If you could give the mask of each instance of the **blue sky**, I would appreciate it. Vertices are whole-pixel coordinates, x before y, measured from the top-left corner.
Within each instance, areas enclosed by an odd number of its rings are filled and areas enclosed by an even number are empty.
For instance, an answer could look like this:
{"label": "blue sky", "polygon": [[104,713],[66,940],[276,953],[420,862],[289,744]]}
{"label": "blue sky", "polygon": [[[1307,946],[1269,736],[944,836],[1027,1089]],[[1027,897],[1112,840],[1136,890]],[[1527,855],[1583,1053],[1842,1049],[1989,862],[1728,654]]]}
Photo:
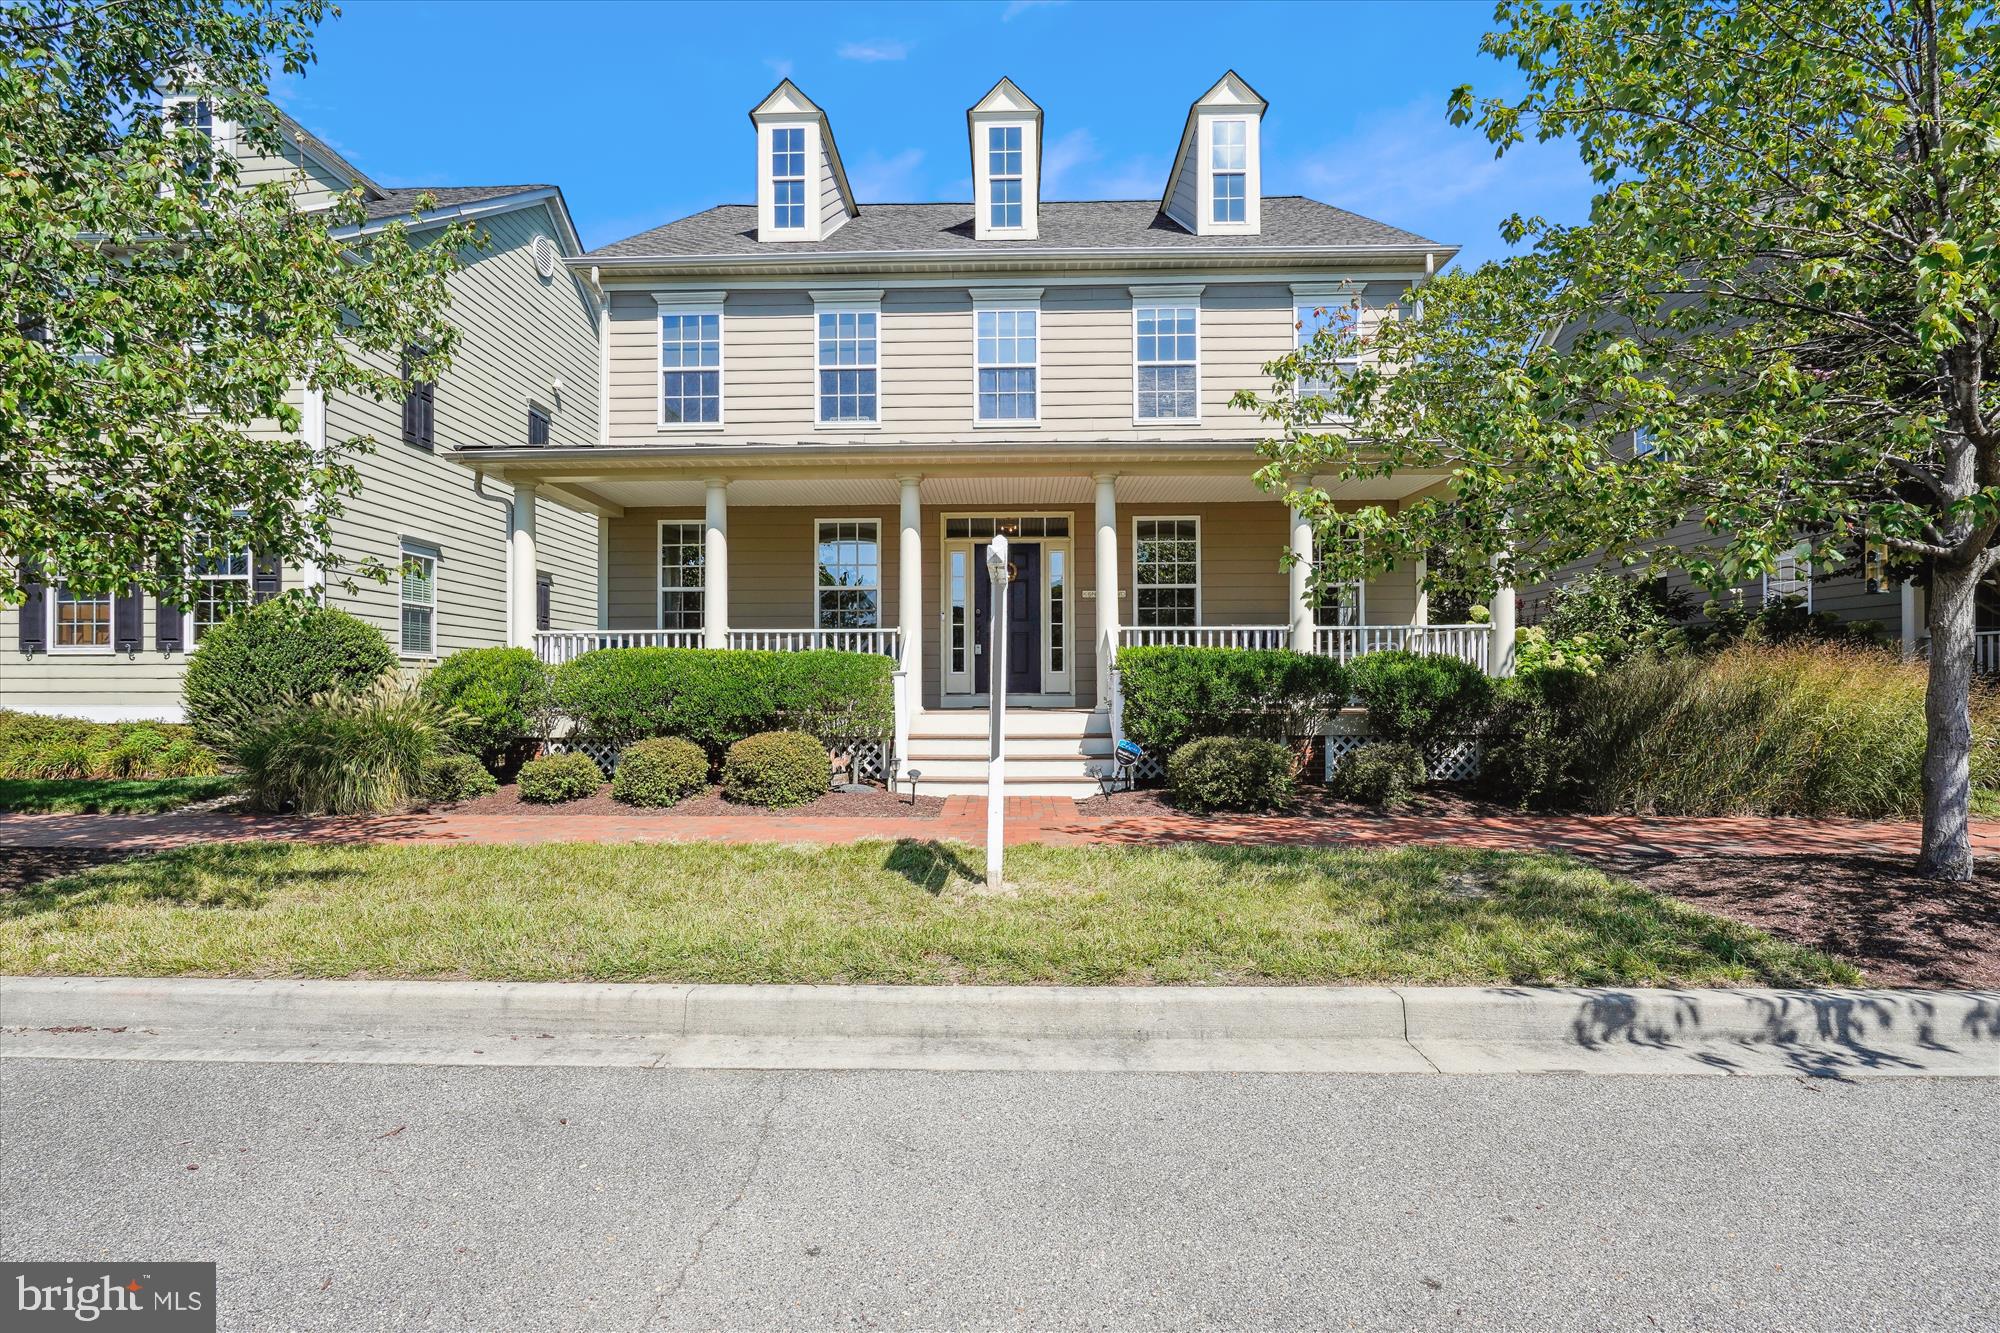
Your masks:
{"label": "blue sky", "polygon": [[602,245],[718,203],[754,199],[754,157],[747,111],[785,74],[827,110],[860,202],[970,198],[964,111],[1004,73],[1045,108],[1045,198],[1157,198],[1189,103],[1232,67],[1270,101],[1264,128],[1264,192],[1309,195],[1464,248],[1461,263],[1505,253],[1497,224],[1515,210],[1580,222],[1590,194],[1587,176],[1566,145],[1531,145],[1497,161],[1477,131],[1450,127],[1444,109],[1450,88],[1469,81],[1479,93],[1512,91],[1514,72],[1477,53],[1493,10],[1484,0],[1389,4],[1127,4],[999,0],[962,4],[432,4],[352,0],[320,31],[320,61],[303,79],[280,78],[273,92],[290,112],[386,185],[552,182],[562,185],[586,244]]}

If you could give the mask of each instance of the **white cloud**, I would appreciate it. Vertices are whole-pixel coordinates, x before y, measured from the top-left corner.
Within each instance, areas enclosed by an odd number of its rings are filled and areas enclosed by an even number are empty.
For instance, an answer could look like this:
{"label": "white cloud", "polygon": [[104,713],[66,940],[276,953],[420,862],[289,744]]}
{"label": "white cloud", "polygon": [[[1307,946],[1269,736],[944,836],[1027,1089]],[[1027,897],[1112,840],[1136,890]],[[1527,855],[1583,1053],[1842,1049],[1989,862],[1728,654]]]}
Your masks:
{"label": "white cloud", "polygon": [[844,43],[836,53],[842,59],[866,62],[900,61],[907,57],[910,47],[908,42],[876,40]]}
{"label": "white cloud", "polygon": [[1044,197],[1060,198],[1072,172],[1101,160],[1102,155],[1089,129],[1077,128],[1047,143],[1043,149],[1041,191]]}
{"label": "white cloud", "polygon": [[1157,196],[1163,190],[1167,166],[1163,159],[1141,154],[1109,162],[1091,130],[1079,127],[1049,142],[1043,151],[1041,196],[1048,199],[1143,199]]}
{"label": "white cloud", "polygon": [[1067,3],[1067,0],[1010,0],[1003,10],[1001,17],[1003,22],[1009,22],[1025,13],[1038,9],[1059,7]]}
{"label": "white cloud", "polygon": [[781,79],[790,78],[794,68],[794,62],[788,58],[766,58],[763,63],[775,74]]}
{"label": "white cloud", "polygon": [[921,150],[912,148],[885,158],[871,151],[863,156],[849,171],[849,181],[859,202],[906,202],[916,200],[922,192],[917,175],[925,154]]}

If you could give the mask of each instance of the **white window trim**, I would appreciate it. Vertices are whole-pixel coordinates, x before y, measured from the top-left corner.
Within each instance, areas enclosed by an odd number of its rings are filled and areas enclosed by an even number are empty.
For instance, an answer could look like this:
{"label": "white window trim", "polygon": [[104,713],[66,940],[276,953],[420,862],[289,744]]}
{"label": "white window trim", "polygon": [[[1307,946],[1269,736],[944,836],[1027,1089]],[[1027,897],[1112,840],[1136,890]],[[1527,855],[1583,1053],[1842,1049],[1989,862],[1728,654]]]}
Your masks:
{"label": "white window trim", "polygon": [[45,584],[45,648],[50,655],[77,656],[115,656],[117,652],[117,634],[116,613],[117,591],[113,590],[104,597],[83,599],[87,601],[103,601],[107,603],[107,637],[104,645],[60,645],[57,634],[57,613],[63,580],[57,579]]}
{"label": "white window trim", "polygon": [[[886,413],[884,362],[884,323],[881,316],[882,290],[849,292],[810,291],[814,306],[811,334],[811,389],[815,429],[843,432],[881,430]],[[823,403],[820,387],[821,366],[819,352],[819,322],[824,314],[871,313],[876,319],[876,417],[871,421],[826,420],[821,414]]]}
{"label": "white window trim", "polygon": [[[1131,383],[1132,422],[1135,427],[1145,428],[1165,426],[1200,426],[1203,418],[1203,349],[1202,284],[1165,287],[1130,287],[1131,307],[1128,351],[1132,360]],[[1139,409],[1138,313],[1141,307],[1191,305],[1195,312],[1195,414],[1191,417],[1141,417]],[[1151,363],[1156,365],[1177,363]]]}
{"label": "white window trim", "polygon": [[[439,570],[442,563],[440,550],[424,544],[405,540],[399,544],[397,584],[397,599],[396,644],[399,657],[405,660],[433,661],[439,659],[439,615],[441,600],[439,593]],[[431,593],[429,631],[430,644],[428,652],[411,652],[403,647],[402,620],[405,607],[416,605],[405,600],[403,566],[412,558],[430,561]]]}
{"label": "white window trim", "polygon": [[[724,313],[725,291],[655,292],[654,344],[656,430],[669,432],[721,430],[727,419],[727,340]],[[664,318],[668,316],[714,314],[717,319],[718,363],[716,369],[718,381],[718,416],[715,422],[668,422],[665,417]]]}
{"label": "white window trim", "polygon": [[[1346,580],[1335,586],[1351,586],[1355,589],[1356,619],[1350,626],[1335,626],[1326,624],[1320,620],[1320,614],[1324,607],[1321,599],[1315,597],[1312,608],[1315,628],[1354,628],[1368,625],[1366,606],[1369,579],[1365,578]],[[1313,541],[1314,573],[1317,572],[1320,550],[1318,536],[1316,532]],[[1316,580],[1312,580],[1310,585],[1325,588]]]}
{"label": "white window trim", "polygon": [[[763,177],[769,182],[769,201],[764,219],[773,233],[781,233],[801,239],[817,239],[811,235],[819,201],[812,186],[815,177],[814,162],[819,146],[812,126],[794,121],[790,123],[774,123],[761,139]],[[778,133],[796,130],[800,133],[802,173],[799,177],[777,175],[773,165],[776,153],[775,143]],[[801,187],[801,221],[797,227],[778,224],[777,184],[797,180]]]}
{"label": "white window trim", "polygon": [[[248,547],[242,551],[245,571],[242,576],[199,572],[199,558],[191,561],[195,570],[194,583],[198,586],[213,583],[235,583],[241,585],[241,598],[235,605],[240,609],[246,609],[252,605],[255,575],[255,554]],[[184,629],[185,641],[190,650],[199,643],[202,628],[199,611],[203,596],[197,591],[184,614]]]}
{"label": "white window trim", "polygon": [[[1366,312],[1365,289],[1360,282],[1328,283],[1294,283],[1289,286],[1292,294],[1291,311],[1293,329],[1294,351],[1303,346],[1303,322],[1299,317],[1300,308],[1331,308],[1345,303],[1353,307],[1356,337],[1361,337]],[[1348,374],[1360,367],[1358,351],[1355,357],[1336,361],[1336,373]]]}
{"label": "white window trim", "polygon": [[[971,293],[973,303],[970,333],[972,341],[971,406],[971,424],[975,429],[1038,428],[1042,424],[1043,384],[1042,359],[1044,324],[1041,309],[1042,290],[1038,288],[974,289]],[[1034,371],[1036,414],[1031,418],[985,420],[980,417],[979,398],[979,373],[982,368],[978,359],[978,317],[982,312],[1033,312],[1036,318]]]}
{"label": "white window trim", "polygon": [[[1134,514],[1131,519],[1131,623],[1134,628],[1154,628],[1139,625],[1139,590],[1141,586],[1137,576],[1139,548],[1138,527],[1141,522],[1194,522],[1196,535],[1195,582],[1195,627],[1204,625],[1203,586],[1203,544],[1201,516],[1190,514]],[[1151,585],[1177,587],[1184,585]]]}
{"label": "white window trim", "polygon": [[[1206,204],[1209,226],[1218,228],[1247,230],[1252,220],[1249,193],[1251,176],[1250,161],[1253,143],[1248,117],[1230,116],[1212,116],[1208,118],[1209,133],[1203,166],[1208,183]],[[1244,186],[1242,201],[1244,216],[1240,219],[1225,220],[1215,217],[1215,206],[1219,195],[1214,185],[1221,176],[1240,176]],[[1244,161],[1241,169],[1218,168],[1214,164],[1214,154],[1218,143],[1220,127],[1234,124],[1242,129]]]}
{"label": "white window trim", "polygon": [[[1025,232],[1030,211],[1027,182],[1030,157],[1034,149],[1027,126],[1019,122],[990,122],[985,125],[985,190],[986,231],[998,235],[1018,235]],[[992,133],[1010,129],[1016,131],[1020,137],[1021,168],[1017,173],[995,174],[992,170]],[[1020,187],[1019,207],[1022,221],[1012,224],[1002,224],[994,221],[994,210],[998,204],[996,186],[1000,181],[1015,181]]]}
{"label": "white window trim", "polygon": [[[705,550],[705,524],[703,519],[696,517],[657,520],[653,553],[656,588],[654,603],[655,629],[666,630],[664,610],[664,594],[671,588],[665,581],[662,560],[665,527],[694,528],[698,534],[695,544]],[[700,588],[703,593],[703,607],[699,629],[706,630],[709,606],[707,595],[705,554]],[[675,591],[688,591],[689,584],[670,585]],[[685,626],[675,628],[685,632]]]}
{"label": "white window trim", "polygon": [[[1200,111],[1194,162],[1187,164],[1197,171],[1196,210],[1193,229],[1197,234],[1236,235],[1260,233],[1261,225],[1261,122],[1256,113],[1235,109],[1211,108]],[[1213,166],[1214,126],[1225,121],[1241,121],[1245,128],[1245,219],[1240,222],[1219,222],[1214,219],[1214,181],[1217,173]]]}
{"label": "white window trim", "polygon": [[[1789,557],[1794,561],[1795,574],[1794,578],[1802,583],[1804,588],[1803,609],[1808,613],[1812,613],[1814,580],[1810,559],[1810,547],[1808,543],[1800,543],[1781,555],[1780,560]],[[1763,578],[1763,602],[1767,607],[1773,600],[1772,575],[1767,573]]]}
{"label": "white window trim", "polygon": [[883,629],[885,616],[883,580],[886,572],[885,552],[882,543],[882,519],[878,516],[815,516],[811,521],[809,555],[809,584],[811,588],[808,627],[815,631],[823,630],[820,620],[820,600],[822,589],[818,581],[820,568],[817,557],[820,525],[830,523],[848,523],[868,525],[873,528],[877,554],[877,583],[873,585],[855,585],[847,590],[872,589],[876,594],[876,622],[873,626],[856,628]]}

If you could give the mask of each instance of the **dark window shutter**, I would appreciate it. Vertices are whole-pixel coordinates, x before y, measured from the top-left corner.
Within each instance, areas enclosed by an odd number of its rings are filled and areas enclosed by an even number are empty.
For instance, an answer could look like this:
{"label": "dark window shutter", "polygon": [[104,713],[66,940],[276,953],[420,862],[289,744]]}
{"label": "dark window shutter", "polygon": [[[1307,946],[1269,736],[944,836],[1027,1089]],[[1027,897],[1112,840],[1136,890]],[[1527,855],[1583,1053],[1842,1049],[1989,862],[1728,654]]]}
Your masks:
{"label": "dark window shutter", "polygon": [[253,557],[251,585],[251,602],[256,604],[271,600],[283,591],[283,558],[274,555],[259,553]]}
{"label": "dark window shutter", "polygon": [[432,383],[413,380],[411,367],[415,349],[406,349],[403,359],[402,374],[406,390],[403,408],[403,439],[405,443],[427,448],[434,447],[435,437],[434,407],[435,403],[435,387]]}
{"label": "dark window shutter", "polygon": [[[176,653],[183,650],[185,616],[183,609],[162,598],[156,602],[156,650],[162,653]],[[163,564],[160,571],[164,577],[162,581],[165,586],[178,586],[181,571]]]}
{"label": "dark window shutter", "polygon": [[551,628],[552,579],[546,575],[537,578],[536,591],[536,608],[535,613],[536,629],[545,631]]}
{"label": "dark window shutter", "polygon": [[25,593],[25,599],[20,609],[19,636],[19,648],[22,653],[32,654],[46,651],[48,586],[40,582],[39,570],[32,566],[24,566],[20,571]]}
{"label": "dark window shutter", "polygon": [[420,395],[422,406],[422,427],[420,444],[428,448],[434,446],[436,437],[435,416],[435,402],[436,384],[427,381],[420,387]]}
{"label": "dark window shutter", "polygon": [[538,408],[530,408],[528,414],[528,434],[527,443],[532,446],[550,444],[551,422],[548,413]]}
{"label": "dark window shutter", "polygon": [[137,653],[143,646],[143,594],[136,585],[127,585],[114,595],[112,624],[114,649],[118,652]]}

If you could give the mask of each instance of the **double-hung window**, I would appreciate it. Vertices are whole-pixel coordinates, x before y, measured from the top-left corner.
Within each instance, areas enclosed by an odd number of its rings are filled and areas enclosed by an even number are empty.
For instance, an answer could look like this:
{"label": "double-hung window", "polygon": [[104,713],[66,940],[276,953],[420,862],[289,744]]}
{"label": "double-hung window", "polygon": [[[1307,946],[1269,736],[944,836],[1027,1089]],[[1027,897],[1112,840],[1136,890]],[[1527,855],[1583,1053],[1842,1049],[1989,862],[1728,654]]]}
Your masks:
{"label": "double-hung window", "polygon": [[1135,625],[1142,627],[1193,626],[1199,624],[1199,576],[1200,554],[1199,520],[1192,517],[1135,518],[1134,523],[1134,597]]}
{"label": "double-hung window", "polygon": [[399,588],[400,616],[400,653],[406,657],[432,657],[436,655],[436,637],[435,632],[437,555],[435,551],[405,543],[401,549],[401,574]]}
{"label": "double-hung window", "polygon": [[65,582],[59,582],[52,588],[49,600],[51,621],[49,642],[53,651],[87,652],[113,649],[113,594],[109,592],[100,595],[75,591]]}
{"label": "double-hung window", "polygon": [[806,168],[805,131],[803,127],[777,127],[771,134],[771,160],[773,227],[784,230],[804,230],[806,226]]}
{"label": "double-hung window", "polygon": [[1023,132],[1021,126],[989,126],[988,131],[988,171],[990,195],[989,225],[994,228],[1020,228],[1023,224]]}
{"label": "double-hung window", "polygon": [[816,562],[815,625],[821,629],[873,629],[880,625],[881,573],[879,521],[871,519],[816,520]]}
{"label": "double-hung window", "polygon": [[195,566],[195,589],[189,629],[191,640],[198,644],[206,631],[249,605],[251,600],[253,559],[248,549],[198,557]]}
{"label": "double-hung window", "polygon": [[974,307],[976,357],[976,421],[981,424],[1008,423],[1032,423],[1038,420],[1038,339],[1039,311],[1035,306]]}
{"label": "double-hung window", "polygon": [[878,338],[879,310],[873,307],[819,307],[817,313],[818,422],[827,425],[872,425],[878,423]]}
{"label": "double-hung window", "polygon": [[1812,607],[1812,578],[1809,557],[1810,546],[1806,543],[1800,544],[1778,555],[1775,569],[1764,577],[1764,600],[1767,605],[1783,599],[1798,599],[1805,610],[1810,611]]}
{"label": "double-hung window", "polygon": [[1140,421],[1194,421],[1198,419],[1198,307],[1193,299],[1171,303],[1137,302],[1134,308],[1135,334],[1135,417]]}
{"label": "double-hung window", "polygon": [[1350,294],[1330,294],[1325,296],[1301,296],[1295,298],[1295,346],[1300,349],[1310,348],[1322,332],[1328,333],[1335,341],[1329,375],[1318,375],[1298,381],[1297,392],[1302,396],[1331,397],[1337,377],[1352,374],[1358,365],[1359,298]]}
{"label": "double-hung window", "polygon": [[1355,626],[1365,623],[1365,585],[1363,580],[1357,579],[1329,582],[1318,579],[1316,570],[1312,585],[1315,624],[1322,627],[1336,627]]}
{"label": "double-hung window", "polygon": [[662,521],[660,527],[659,628],[670,630],[698,630],[704,628],[705,588],[705,530],[701,522]]}
{"label": "double-hung window", "polygon": [[1214,123],[1211,152],[1212,188],[1212,220],[1218,223],[1244,223],[1246,219],[1247,177],[1247,122],[1240,120],[1219,120]]}
{"label": "double-hung window", "polygon": [[659,311],[661,334],[661,388],[660,425],[718,424],[722,419],[722,346],[721,303],[719,298],[703,303],[662,304]]}

